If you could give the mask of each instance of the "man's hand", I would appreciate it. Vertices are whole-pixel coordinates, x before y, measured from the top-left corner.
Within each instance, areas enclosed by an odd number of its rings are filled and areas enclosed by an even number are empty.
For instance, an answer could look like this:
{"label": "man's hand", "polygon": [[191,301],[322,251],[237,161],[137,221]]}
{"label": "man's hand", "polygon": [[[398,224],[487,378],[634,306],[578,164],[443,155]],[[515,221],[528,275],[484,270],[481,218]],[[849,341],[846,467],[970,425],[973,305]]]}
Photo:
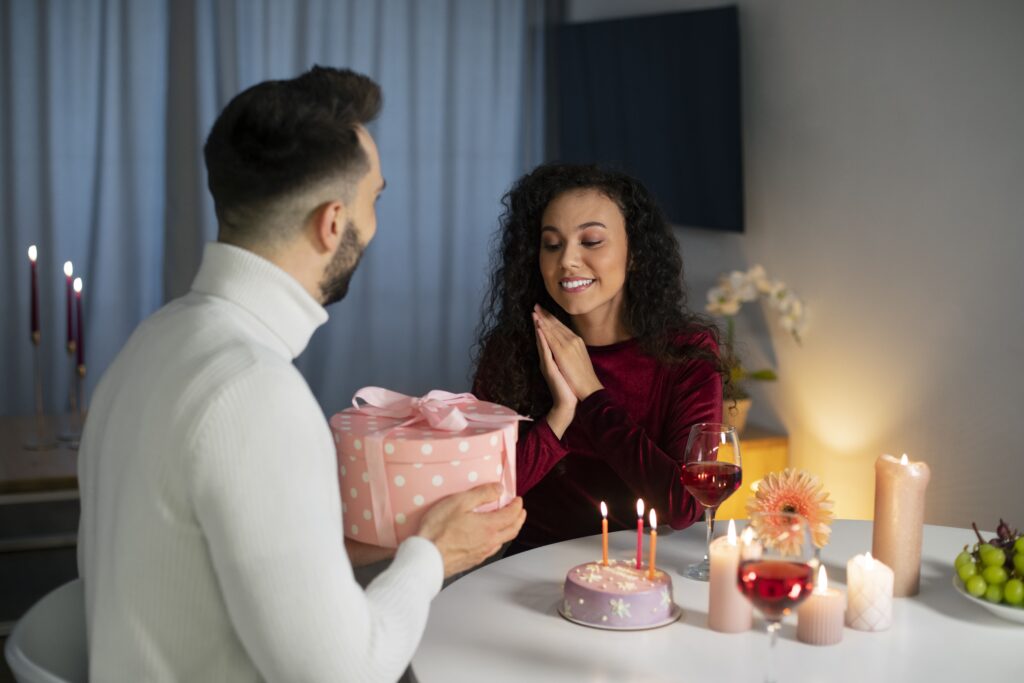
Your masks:
{"label": "man's hand", "polygon": [[502,545],[516,536],[526,517],[521,498],[515,498],[506,507],[490,512],[472,512],[475,508],[496,501],[500,496],[502,490],[500,484],[486,484],[461,493],[448,496],[436,502],[424,516],[417,535],[432,541],[441,553],[444,563],[444,575],[448,577],[474,567],[499,550]]}

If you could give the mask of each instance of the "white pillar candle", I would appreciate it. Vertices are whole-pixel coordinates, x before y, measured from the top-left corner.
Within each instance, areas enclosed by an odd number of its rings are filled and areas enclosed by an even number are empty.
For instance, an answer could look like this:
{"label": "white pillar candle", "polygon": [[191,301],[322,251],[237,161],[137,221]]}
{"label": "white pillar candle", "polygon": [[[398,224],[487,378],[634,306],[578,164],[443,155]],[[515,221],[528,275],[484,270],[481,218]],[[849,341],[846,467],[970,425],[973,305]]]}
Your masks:
{"label": "white pillar candle", "polygon": [[876,558],[892,568],[895,576],[894,593],[896,597],[914,596],[919,592],[919,585],[926,488],[930,478],[930,470],[927,464],[920,462],[909,462],[905,453],[900,460],[888,455],[882,455],[876,462],[876,484],[872,552]]}
{"label": "white pillar candle", "polygon": [[847,582],[848,592],[847,599],[846,624],[852,628],[864,631],[880,631],[888,629],[892,620],[894,573],[888,566],[871,557],[871,552],[864,555],[858,555],[847,562]]}
{"label": "white pillar candle", "polygon": [[752,624],[752,604],[740,591],[738,585],[739,545],[738,547],[734,521],[730,519],[727,536],[714,539],[710,547],[710,568],[708,626],[714,631],[732,633],[750,630]]}
{"label": "white pillar candle", "polygon": [[813,645],[832,645],[841,642],[844,624],[845,600],[843,594],[837,589],[828,587],[826,570],[823,564],[819,568],[817,581],[811,595],[798,608],[798,617],[797,636],[799,641]]}

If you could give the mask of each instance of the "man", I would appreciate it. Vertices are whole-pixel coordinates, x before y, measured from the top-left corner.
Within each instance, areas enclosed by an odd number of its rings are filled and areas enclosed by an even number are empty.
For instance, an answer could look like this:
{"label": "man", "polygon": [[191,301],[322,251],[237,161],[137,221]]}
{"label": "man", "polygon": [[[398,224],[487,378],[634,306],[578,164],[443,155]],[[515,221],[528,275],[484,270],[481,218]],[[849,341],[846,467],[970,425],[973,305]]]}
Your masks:
{"label": "man", "polygon": [[343,298],[361,253],[376,232],[375,202],[384,187],[376,145],[365,127],[381,107],[379,88],[366,77],[347,71],[318,67],[294,80],[263,82],[238,95],[218,117],[204,149],[219,224],[218,242],[208,245],[191,291],[142,322],[106,373],[95,392],[80,451],[81,524],[79,566],[84,580],[91,680],[160,681],[394,681],[408,665],[425,625],[429,603],[445,577],[476,565],[517,534],[525,516],[519,499],[495,512],[475,513],[471,510],[498,497],[496,484],[440,500],[425,516],[417,535],[400,544],[391,566],[363,591],[353,578],[352,564],[381,559],[381,549],[344,543],[332,435],[316,401],[292,362],[327,316],[323,306]]}

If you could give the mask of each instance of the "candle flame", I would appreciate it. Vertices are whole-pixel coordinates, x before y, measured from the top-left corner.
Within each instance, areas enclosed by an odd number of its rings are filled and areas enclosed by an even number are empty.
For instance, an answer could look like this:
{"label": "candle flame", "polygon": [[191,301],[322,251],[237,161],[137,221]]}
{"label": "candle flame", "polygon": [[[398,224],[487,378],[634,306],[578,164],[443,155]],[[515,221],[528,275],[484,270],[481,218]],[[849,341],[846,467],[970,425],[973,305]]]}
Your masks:
{"label": "candle flame", "polygon": [[650,525],[653,530],[657,528],[657,516],[655,511],[653,508],[650,510],[649,519]]}
{"label": "candle flame", "polygon": [[37,249],[36,245],[30,245],[28,249],[28,257],[34,264],[37,260]]}
{"label": "candle flame", "polygon": [[75,293],[81,293],[82,289],[82,279],[79,277],[74,279],[73,286]]}
{"label": "candle flame", "polygon": [[71,261],[66,261],[63,268],[65,275],[70,278],[73,274],[73,265]]}
{"label": "candle flame", "polygon": [[815,587],[813,592],[819,594],[827,592],[828,586],[827,573],[824,565],[820,565],[818,572],[817,584]]}
{"label": "candle flame", "polygon": [[905,453],[901,456],[900,460],[900,464],[904,466],[908,464],[908,457],[906,453]]}
{"label": "candle flame", "polygon": [[750,486],[750,490],[754,493],[756,494],[760,486],[762,480],[758,480],[753,482]]}
{"label": "candle flame", "polygon": [[730,519],[728,527],[727,536],[727,540],[728,544],[733,546],[737,545],[737,537],[735,523],[733,519]]}
{"label": "candle flame", "polygon": [[754,531],[750,526],[746,527],[741,535],[743,542],[748,545],[752,543],[754,538]]}
{"label": "candle flame", "polygon": [[601,514],[603,518],[607,518],[608,512],[606,503],[603,501],[601,501],[600,506]]}
{"label": "candle flame", "polygon": [[637,506],[636,504],[637,513],[638,517],[642,519],[644,512],[644,503],[642,498],[637,500]]}

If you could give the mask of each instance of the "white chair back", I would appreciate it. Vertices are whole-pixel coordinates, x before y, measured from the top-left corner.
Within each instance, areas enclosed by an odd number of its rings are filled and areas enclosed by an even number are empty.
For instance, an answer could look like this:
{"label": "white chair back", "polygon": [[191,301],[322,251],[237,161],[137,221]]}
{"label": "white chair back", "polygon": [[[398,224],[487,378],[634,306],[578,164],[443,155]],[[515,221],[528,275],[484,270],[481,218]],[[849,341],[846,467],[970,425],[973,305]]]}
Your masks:
{"label": "white chair back", "polygon": [[88,653],[86,635],[83,584],[81,579],[76,579],[52,591],[33,605],[17,623],[7,640],[5,648],[6,660],[18,683],[86,683],[88,678]]}

